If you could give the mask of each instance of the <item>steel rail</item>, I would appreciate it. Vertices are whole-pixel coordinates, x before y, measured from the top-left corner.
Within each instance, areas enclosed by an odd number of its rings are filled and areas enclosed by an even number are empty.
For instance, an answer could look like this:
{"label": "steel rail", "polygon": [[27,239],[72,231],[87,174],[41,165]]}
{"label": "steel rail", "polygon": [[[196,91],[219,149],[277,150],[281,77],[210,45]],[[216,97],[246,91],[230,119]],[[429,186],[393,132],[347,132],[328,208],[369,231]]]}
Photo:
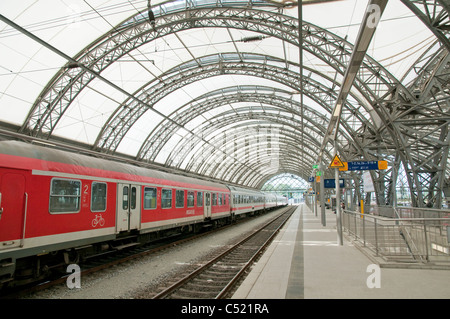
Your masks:
{"label": "steel rail", "polygon": [[[80,276],[84,276],[133,260],[144,257],[148,255],[155,254],[164,250],[176,247],[187,242],[199,239],[217,231],[225,230],[237,224],[233,223],[196,234],[187,236],[180,239],[175,239],[180,236],[165,237],[155,241],[147,243],[130,250],[123,256],[118,256],[111,261],[99,260],[96,258],[111,257],[120,252],[125,252],[122,250],[112,250],[87,257],[84,263],[81,264],[81,269]],[[22,287],[15,287],[10,290],[0,291],[0,299],[15,299],[21,296],[39,292],[57,285],[65,283],[70,274],[64,274],[54,278],[49,278],[46,280],[41,282],[37,281],[30,286],[26,285]],[[248,219],[243,219],[242,222],[244,222]],[[176,241],[170,241],[174,239]],[[146,248],[145,246],[150,246]]]}
{"label": "steel rail", "polygon": [[[263,248],[264,248],[269,244],[275,235],[283,226],[295,210],[295,207],[289,207],[283,211],[280,215],[268,222],[258,229],[222,253],[212,259],[189,274],[152,297],[152,299],[162,299],[168,296],[202,272],[207,269],[246,242],[265,229],[270,225],[283,216],[289,213],[289,214],[281,224],[274,231],[270,238],[265,242],[251,258],[251,260],[254,260]],[[227,294],[234,285],[244,272],[244,270],[240,270],[233,278],[221,291],[216,297],[215,299],[222,298]],[[248,261],[244,267],[247,269],[251,264],[251,261]]]}
{"label": "steel rail", "polygon": [[221,299],[225,298],[230,291],[231,291],[238,281],[244,274],[247,269],[252,265],[262,251],[264,249],[270,244],[279,231],[285,224],[295,210],[296,209],[292,209],[292,213],[288,215],[281,225],[277,228],[261,247],[257,250],[251,258],[243,267],[234,277],[222,290],[216,297],[215,299]]}

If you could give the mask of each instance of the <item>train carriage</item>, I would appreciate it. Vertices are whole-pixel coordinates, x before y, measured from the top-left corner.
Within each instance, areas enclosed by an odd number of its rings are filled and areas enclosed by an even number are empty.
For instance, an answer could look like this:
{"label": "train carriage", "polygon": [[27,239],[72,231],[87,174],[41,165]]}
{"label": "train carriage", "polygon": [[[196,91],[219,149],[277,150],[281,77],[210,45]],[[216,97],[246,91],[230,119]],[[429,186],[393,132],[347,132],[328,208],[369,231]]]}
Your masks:
{"label": "train carriage", "polygon": [[277,195],[269,193],[265,193],[264,196],[264,205],[265,209],[271,209],[277,206]]}
{"label": "train carriage", "polygon": [[74,248],[78,252],[89,249],[95,252],[106,247],[118,249],[127,245],[139,244],[136,236],[130,241],[122,240],[130,234],[146,234],[168,229],[180,231],[184,228],[192,229],[193,225],[230,216],[229,190],[225,185],[114,162],[13,141],[0,142],[0,283],[12,280],[13,274],[21,265],[15,261],[32,255],[35,262],[42,265],[47,259],[42,256],[57,252],[66,261],[73,260]]}
{"label": "train carriage", "polygon": [[[111,250],[119,250],[177,233],[196,231],[202,228],[228,223],[237,216],[264,210],[268,202],[264,193],[251,189],[241,188],[117,162],[15,141],[1,141],[0,146],[0,287],[13,283],[20,284],[46,276],[51,269],[78,262],[82,259]],[[281,204],[282,200],[272,199],[269,206],[274,207]]]}
{"label": "train carriage", "polygon": [[250,213],[264,209],[264,193],[251,189],[242,188],[233,186],[229,186],[231,193],[232,203],[231,208],[234,215],[237,215]]}
{"label": "train carriage", "polygon": [[288,205],[288,201],[287,197],[280,195],[276,195],[276,205],[277,207],[281,206],[285,206]]}

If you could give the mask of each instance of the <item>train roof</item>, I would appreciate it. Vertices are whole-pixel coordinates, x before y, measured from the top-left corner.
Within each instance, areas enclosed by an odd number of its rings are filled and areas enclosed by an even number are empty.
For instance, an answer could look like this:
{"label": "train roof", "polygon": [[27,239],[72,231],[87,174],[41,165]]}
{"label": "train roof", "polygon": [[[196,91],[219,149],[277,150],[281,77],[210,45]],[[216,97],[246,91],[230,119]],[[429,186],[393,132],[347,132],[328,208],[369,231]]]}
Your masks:
{"label": "train roof", "polygon": [[228,185],[228,188],[233,192],[243,192],[256,194],[261,195],[262,193],[262,191],[256,189],[241,187],[232,186]]}
{"label": "train roof", "polygon": [[[0,154],[9,155],[14,157],[8,157],[15,168],[61,172],[80,175],[89,175],[96,176],[101,173],[103,177],[119,179],[125,175],[132,175],[137,182],[141,177],[143,182],[154,181],[156,184],[159,181],[170,181],[169,185],[175,186],[198,185],[212,189],[228,190],[227,186],[223,184],[190,177],[164,172],[154,169],[145,168],[130,164],[118,162],[106,159],[97,158],[72,152],[59,150],[47,147],[16,141],[0,141]],[[6,157],[3,156],[0,166],[4,166]],[[60,164],[66,164],[63,169]],[[26,158],[26,160],[19,160],[19,158]]]}

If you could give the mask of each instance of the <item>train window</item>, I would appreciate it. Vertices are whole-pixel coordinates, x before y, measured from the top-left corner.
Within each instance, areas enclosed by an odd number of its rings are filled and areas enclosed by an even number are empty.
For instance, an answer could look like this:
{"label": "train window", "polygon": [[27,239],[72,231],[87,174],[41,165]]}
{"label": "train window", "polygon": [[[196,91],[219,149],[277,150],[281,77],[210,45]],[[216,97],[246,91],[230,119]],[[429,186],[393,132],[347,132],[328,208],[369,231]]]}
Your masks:
{"label": "train window", "polygon": [[203,192],[197,192],[197,207],[202,207],[203,205]]}
{"label": "train window", "polygon": [[161,203],[161,207],[164,208],[171,208],[172,206],[172,190],[170,189],[162,189]]}
{"label": "train window", "polygon": [[218,205],[222,205],[222,194],[218,194]]}
{"label": "train window", "polygon": [[152,187],[145,187],[144,190],[144,209],[155,209],[157,204],[157,189]]}
{"label": "train window", "polygon": [[92,183],[91,194],[91,211],[94,212],[102,212],[106,211],[107,189],[107,183],[94,182]]}
{"label": "train window", "polygon": [[212,206],[217,206],[217,195],[218,194],[214,193],[212,195]]}
{"label": "train window", "polygon": [[192,191],[188,191],[187,194],[187,207],[194,207],[194,192]]}
{"label": "train window", "polygon": [[122,205],[123,210],[128,210],[129,201],[128,196],[129,192],[129,188],[128,186],[124,186],[123,188]]}
{"label": "train window", "polygon": [[137,191],[136,187],[131,187],[131,194],[130,205],[132,210],[136,209],[137,197]]}
{"label": "train window", "polygon": [[176,208],[183,208],[184,206],[184,190],[176,190]]}
{"label": "train window", "polygon": [[223,194],[223,205],[226,205],[226,194]]}
{"label": "train window", "polygon": [[62,179],[58,179],[54,178],[51,182],[49,209],[49,213],[76,213],[80,211],[81,193],[81,181],[76,180]]}

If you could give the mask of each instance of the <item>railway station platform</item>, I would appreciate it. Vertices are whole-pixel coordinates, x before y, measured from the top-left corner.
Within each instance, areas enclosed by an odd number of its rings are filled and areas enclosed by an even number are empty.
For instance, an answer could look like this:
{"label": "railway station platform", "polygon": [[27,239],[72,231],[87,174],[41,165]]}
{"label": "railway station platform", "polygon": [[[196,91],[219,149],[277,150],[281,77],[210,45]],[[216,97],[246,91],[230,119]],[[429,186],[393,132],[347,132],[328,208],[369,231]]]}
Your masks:
{"label": "railway station platform", "polygon": [[250,273],[232,297],[234,299],[411,299],[450,299],[450,270],[397,268],[380,268],[378,264],[354,245],[348,238],[344,237],[343,245],[339,245],[336,227],[336,215],[330,210],[326,210],[326,226],[322,226],[319,216],[315,216],[306,204],[301,204],[260,259],[253,267]]}

